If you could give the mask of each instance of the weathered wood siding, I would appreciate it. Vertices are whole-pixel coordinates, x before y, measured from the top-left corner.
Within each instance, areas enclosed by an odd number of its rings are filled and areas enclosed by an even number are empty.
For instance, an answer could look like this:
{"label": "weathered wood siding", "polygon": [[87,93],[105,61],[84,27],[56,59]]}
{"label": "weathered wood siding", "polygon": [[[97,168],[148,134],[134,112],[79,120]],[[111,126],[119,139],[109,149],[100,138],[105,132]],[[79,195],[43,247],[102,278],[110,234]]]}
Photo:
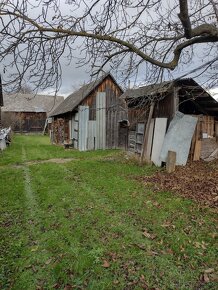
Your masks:
{"label": "weathered wood siding", "polygon": [[14,116],[14,120],[16,120],[15,126],[14,127],[14,131],[17,132],[28,132],[26,133],[33,132],[42,132],[44,128],[45,123],[47,116],[48,115],[44,112],[38,112],[40,113],[34,112],[18,112],[20,113],[14,112],[7,112],[3,113],[6,115],[9,114],[13,114]]}
{"label": "weathered wood siding", "polygon": [[123,119],[128,119],[127,112],[125,109],[125,104],[120,101],[119,98],[122,93],[120,89],[109,76],[96,88],[96,90],[91,93],[81,104],[89,106],[89,120],[96,120],[96,97],[98,93],[106,92],[106,102],[105,106],[106,120],[106,135],[105,148],[115,148],[119,147],[119,121]]}
{"label": "weathered wood siding", "polygon": [[[86,146],[88,150],[94,149],[118,148],[121,143],[124,148],[123,140],[127,140],[127,137],[119,138],[119,134],[125,133],[127,132],[123,130],[119,130],[119,121],[123,120],[128,118],[127,111],[125,107],[125,103],[119,100],[119,98],[122,93],[121,89],[114,82],[112,78],[108,76],[97,86],[95,90],[91,92],[89,96],[84,99],[79,106],[86,106],[89,110],[88,121],[93,123],[88,123],[87,136],[86,134],[87,142]],[[82,122],[81,118],[78,122],[74,117],[78,108],[76,108],[73,112],[61,115],[60,117],[67,123],[64,127],[64,138],[63,143],[67,141],[68,142],[73,139],[74,147],[77,148],[79,144],[79,148],[84,150],[84,144],[82,145],[78,143],[80,138],[77,132],[76,126]],[[63,138],[58,137],[58,144]],[[92,132],[88,133],[88,129],[92,129]],[[105,95],[105,101],[102,100],[104,99],[103,95]],[[122,139],[122,142],[119,142],[119,139]],[[98,102],[97,100],[97,96],[99,96]],[[102,127],[98,129],[98,125]],[[68,124],[72,121],[71,125]],[[89,141],[91,137],[92,141]],[[54,120],[58,119],[56,117]],[[100,108],[97,106],[100,105]],[[95,123],[93,122],[98,121]]]}

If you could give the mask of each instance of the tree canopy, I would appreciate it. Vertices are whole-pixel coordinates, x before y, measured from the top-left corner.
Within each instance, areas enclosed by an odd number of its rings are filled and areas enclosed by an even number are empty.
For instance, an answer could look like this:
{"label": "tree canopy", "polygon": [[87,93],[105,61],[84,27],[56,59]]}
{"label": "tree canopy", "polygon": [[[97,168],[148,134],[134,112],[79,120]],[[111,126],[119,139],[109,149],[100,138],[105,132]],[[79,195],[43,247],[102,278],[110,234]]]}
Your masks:
{"label": "tree canopy", "polygon": [[105,67],[119,72],[125,78],[135,75],[141,70],[146,80],[157,80],[162,77],[164,71],[170,72],[182,65],[189,65],[193,59],[198,57],[210,66],[217,60],[218,22],[218,11],[217,0],[171,0],[167,1],[155,0],[68,0],[63,3],[59,0],[2,0],[0,6],[1,25],[0,30],[0,59],[5,71],[13,70],[13,74],[10,74],[9,82],[20,86],[24,78],[38,87],[45,88],[49,86],[60,86],[61,76],[61,65],[60,60],[63,55],[70,63],[73,58],[77,56],[79,65],[90,65],[92,73],[97,73]]}

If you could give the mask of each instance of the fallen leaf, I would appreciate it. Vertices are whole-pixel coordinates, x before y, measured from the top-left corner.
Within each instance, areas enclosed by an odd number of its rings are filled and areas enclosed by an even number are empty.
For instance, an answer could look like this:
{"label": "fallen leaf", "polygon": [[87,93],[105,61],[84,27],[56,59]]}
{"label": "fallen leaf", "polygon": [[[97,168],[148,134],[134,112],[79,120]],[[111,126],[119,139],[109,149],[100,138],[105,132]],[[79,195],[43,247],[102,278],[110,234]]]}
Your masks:
{"label": "fallen leaf", "polygon": [[36,274],[37,271],[34,265],[32,265],[32,269],[34,273],[35,272]]}
{"label": "fallen leaf", "polygon": [[149,239],[153,239],[152,240],[156,238],[156,235],[154,234],[149,233],[145,230],[143,233],[143,237],[144,236]]}
{"label": "fallen leaf", "polygon": [[211,281],[213,281],[218,282],[218,275],[214,273],[213,272],[210,276]]}
{"label": "fallen leaf", "polygon": [[110,263],[106,260],[104,260],[103,263],[102,267],[103,266],[105,268],[109,268],[110,267]]}
{"label": "fallen leaf", "polygon": [[38,250],[38,246],[36,246],[32,248],[31,251],[32,252],[34,252]]}
{"label": "fallen leaf", "polygon": [[205,270],[204,269],[204,273],[209,274],[214,272],[214,269],[213,268],[209,268]]}
{"label": "fallen leaf", "polygon": [[51,257],[50,259],[49,259],[44,263],[47,265],[49,265],[51,263],[52,259]]}
{"label": "fallen leaf", "polygon": [[206,283],[208,283],[210,280],[207,274],[204,273],[203,276],[203,281]]}
{"label": "fallen leaf", "polygon": [[148,250],[147,255],[152,256],[157,256],[159,254],[157,252],[153,251],[149,251]]}

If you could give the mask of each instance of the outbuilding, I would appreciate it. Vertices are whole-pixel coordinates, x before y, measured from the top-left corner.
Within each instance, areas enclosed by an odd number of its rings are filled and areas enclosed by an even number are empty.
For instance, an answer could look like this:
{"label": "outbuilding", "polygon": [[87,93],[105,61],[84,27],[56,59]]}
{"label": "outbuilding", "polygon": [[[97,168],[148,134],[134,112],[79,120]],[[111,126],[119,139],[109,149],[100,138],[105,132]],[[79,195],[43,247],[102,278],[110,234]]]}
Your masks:
{"label": "outbuilding", "polygon": [[63,144],[66,146],[71,146],[82,151],[98,149],[115,148],[123,148],[127,142],[127,129],[123,131],[123,123],[127,122],[127,112],[124,101],[119,98],[123,92],[122,88],[118,84],[114,78],[110,73],[107,73],[96,80],[84,85],[78,90],[69,95],[53,112],[50,117],[52,117],[51,135],[51,139],[54,144]]}
{"label": "outbuilding", "polygon": [[163,147],[177,151],[177,160],[182,156],[181,160],[177,163],[183,165],[187,162],[188,155],[194,160],[204,159],[209,158],[211,154],[217,154],[218,118],[218,102],[192,78],[164,82],[159,84],[144,86],[134,89],[129,89],[120,97],[125,100],[128,107],[128,119],[130,124],[128,138],[128,150],[132,151],[149,160],[153,161],[156,165],[160,165],[166,158],[161,157],[163,152]]}

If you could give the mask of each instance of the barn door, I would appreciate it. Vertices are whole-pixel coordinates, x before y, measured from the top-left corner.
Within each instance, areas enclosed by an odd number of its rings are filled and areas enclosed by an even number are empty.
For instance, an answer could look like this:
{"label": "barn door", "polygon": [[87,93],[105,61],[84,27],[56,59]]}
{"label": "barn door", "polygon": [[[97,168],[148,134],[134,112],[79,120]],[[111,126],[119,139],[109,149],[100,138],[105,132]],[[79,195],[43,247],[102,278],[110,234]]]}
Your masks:
{"label": "barn door", "polygon": [[106,147],[106,93],[104,92],[98,92],[96,98],[96,149],[105,149]]}

